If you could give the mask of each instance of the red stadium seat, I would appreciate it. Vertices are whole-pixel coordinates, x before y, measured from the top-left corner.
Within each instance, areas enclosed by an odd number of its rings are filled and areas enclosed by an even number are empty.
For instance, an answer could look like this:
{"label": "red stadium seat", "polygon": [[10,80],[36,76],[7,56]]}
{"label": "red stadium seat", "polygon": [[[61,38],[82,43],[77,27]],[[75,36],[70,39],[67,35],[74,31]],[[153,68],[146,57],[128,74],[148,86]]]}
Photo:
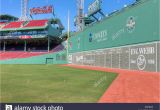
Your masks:
{"label": "red stadium seat", "polygon": [[46,52],[39,51],[37,52],[31,52],[17,51],[6,51],[4,52],[5,51],[0,51],[0,60],[16,59],[23,58],[27,58],[35,56],[38,56],[46,54],[58,52],[64,50],[65,47],[61,44],[57,46],[49,52],[44,51]]}
{"label": "red stadium seat", "polygon": [[17,58],[26,58],[36,56],[42,55],[48,53],[46,52],[0,52],[0,60],[14,59]]}
{"label": "red stadium seat", "polygon": [[18,21],[14,22],[11,22],[7,24],[7,25],[2,28],[3,29],[18,28],[19,28],[23,25],[24,21]]}
{"label": "red stadium seat", "polygon": [[0,22],[0,28],[2,28],[5,24],[5,22]]}
{"label": "red stadium seat", "polygon": [[4,22],[0,22],[0,25],[4,25],[6,23]]}
{"label": "red stadium seat", "polygon": [[46,25],[48,22],[48,20],[31,20],[33,21],[29,21],[29,23],[25,26],[24,27],[24,28],[29,27],[42,27],[46,26]]}

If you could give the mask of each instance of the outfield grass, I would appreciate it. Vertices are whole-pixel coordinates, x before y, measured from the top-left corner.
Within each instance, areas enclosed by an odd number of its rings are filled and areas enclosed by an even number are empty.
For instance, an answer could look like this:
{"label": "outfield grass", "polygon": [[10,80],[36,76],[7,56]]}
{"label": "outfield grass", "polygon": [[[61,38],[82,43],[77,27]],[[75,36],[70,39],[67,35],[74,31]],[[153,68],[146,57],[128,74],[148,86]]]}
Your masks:
{"label": "outfield grass", "polygon": [[85,102],[97,102],[102,95],[116,77],[118,75],[114,73],[109,73],[94,71],[78,69],[53,65],[0,65],[0,71],[1,83],[0,88],[1,86],[1,102],[31,102],[42,102],[40,103],[47,102],[55,103],[58,102],[64,103]]}

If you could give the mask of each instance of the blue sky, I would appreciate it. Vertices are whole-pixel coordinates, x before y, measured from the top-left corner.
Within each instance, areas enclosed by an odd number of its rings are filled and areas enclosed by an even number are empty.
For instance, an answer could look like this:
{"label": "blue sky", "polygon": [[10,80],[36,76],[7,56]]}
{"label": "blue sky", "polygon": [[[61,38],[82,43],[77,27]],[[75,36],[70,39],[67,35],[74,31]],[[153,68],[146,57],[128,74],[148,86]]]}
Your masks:
{"label": "blue sky", "polygon": [[[75,31],[74,22],[74,18],[76,15],[76,0],[29,0],[29,8],[45,6],[46,5],[53,5],[54,7],[56,17],[60,18],[62,22],[66,29],[67,29],[67,16],[68,10],[70,11],[71,27],[72,32],[74,29]],[[18,17],[22,16],[21,15],[21,0],[0,0],[0,14],[8,14]],[[115,10],[123,8],[124,5],[126,4],[130,4],[134,2],[136,0],[102,0],[102,9],[105,14],[108,14],[114,11]],[[34,15],[33,18],[35,19],[39,19],[50,18],[53,16],[50,14],[45,14],[47,15],[41,14],[43,15]],[[93,2],[95,0],[85,0],[85,13],[87,13],[87,11],[89,4]]]}

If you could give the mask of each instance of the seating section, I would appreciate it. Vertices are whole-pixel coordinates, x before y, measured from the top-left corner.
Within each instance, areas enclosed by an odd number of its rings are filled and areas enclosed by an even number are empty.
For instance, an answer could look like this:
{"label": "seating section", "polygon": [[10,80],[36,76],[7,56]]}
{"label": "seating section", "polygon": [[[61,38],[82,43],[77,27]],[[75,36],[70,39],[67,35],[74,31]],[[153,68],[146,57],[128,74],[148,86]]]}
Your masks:
{"label": "seating section", "polygon": [[2,29],[8,29],[15,28],[19,28],[23,25],[24,21],[18,21],[16,22],[11,22],[4,26]]}
{"label": "seating section", "polygon": [[52,52],[58,52],[64,50],[66,48],[61,44],[57,46],[52,50],[50,51]]}
{"label": "seating section", "polygon": [[0,22],[0,30],[5,24],[5,22]]}
{"label": "seating section", "polygon": [[5,51],[0,51],[0,60],[5,60],[19,58],[27,58],[35,56],[38,56],[50,53],[54,53],[64,50],[64,46],[61,44],[57,46],[49,52],[47,52],[47,50],[43,52],[39,50],[39,52],[31,52],[17,51],[9,51],[3,52]]}
{"label": "seating section", "polygon": [[0,52],[0,60],[14,59],[17,58],[26,58],[30,57],[42,55],[47,53],[45,52]]}
{"label": "seating section", "polygon": [[4,22],[0,22],[0,25],[4,25],[6,23]]}
{"label": "seating section", "polygon": [[46,25],[48,22],[48,20],[32,20],[31,22],[30,20],[28,24],[24,26],[24,28],[29,27],[42,27],[46,26]]}
{"label": "seating section", "polygon": [[[21,28],[26,28],[39,27],[43,27],[47,25],[48,21],[49,20],[32,20],[27,23],[28,24],[25,23],[27,25],[22,25],[25,24],[23,23],[28,21],[22,21],[11,22],[2,27],[2,29],[8,29]],[[6,23],[0,22],[0,26],[5,24]]]}

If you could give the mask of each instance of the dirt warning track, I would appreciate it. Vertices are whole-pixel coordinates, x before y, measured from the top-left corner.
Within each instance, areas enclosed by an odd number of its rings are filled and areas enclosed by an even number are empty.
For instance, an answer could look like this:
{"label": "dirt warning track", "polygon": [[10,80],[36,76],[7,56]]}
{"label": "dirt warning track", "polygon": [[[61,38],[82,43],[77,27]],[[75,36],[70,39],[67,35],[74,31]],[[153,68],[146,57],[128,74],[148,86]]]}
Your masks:
{"label": "dirt warning track", "polygon": [[117,77],[106,91],[99,100],[98,103],[159,103],[160,101],[160,73],[149,72],[137,71],[126,70],[118,69],[114,69],[98,67],[89,66],[71,65],[62,65],[65,66],[69,66],[69,67],[85,69],[102,71],[109,72],[114,72],[119,74],[118,77]]}

